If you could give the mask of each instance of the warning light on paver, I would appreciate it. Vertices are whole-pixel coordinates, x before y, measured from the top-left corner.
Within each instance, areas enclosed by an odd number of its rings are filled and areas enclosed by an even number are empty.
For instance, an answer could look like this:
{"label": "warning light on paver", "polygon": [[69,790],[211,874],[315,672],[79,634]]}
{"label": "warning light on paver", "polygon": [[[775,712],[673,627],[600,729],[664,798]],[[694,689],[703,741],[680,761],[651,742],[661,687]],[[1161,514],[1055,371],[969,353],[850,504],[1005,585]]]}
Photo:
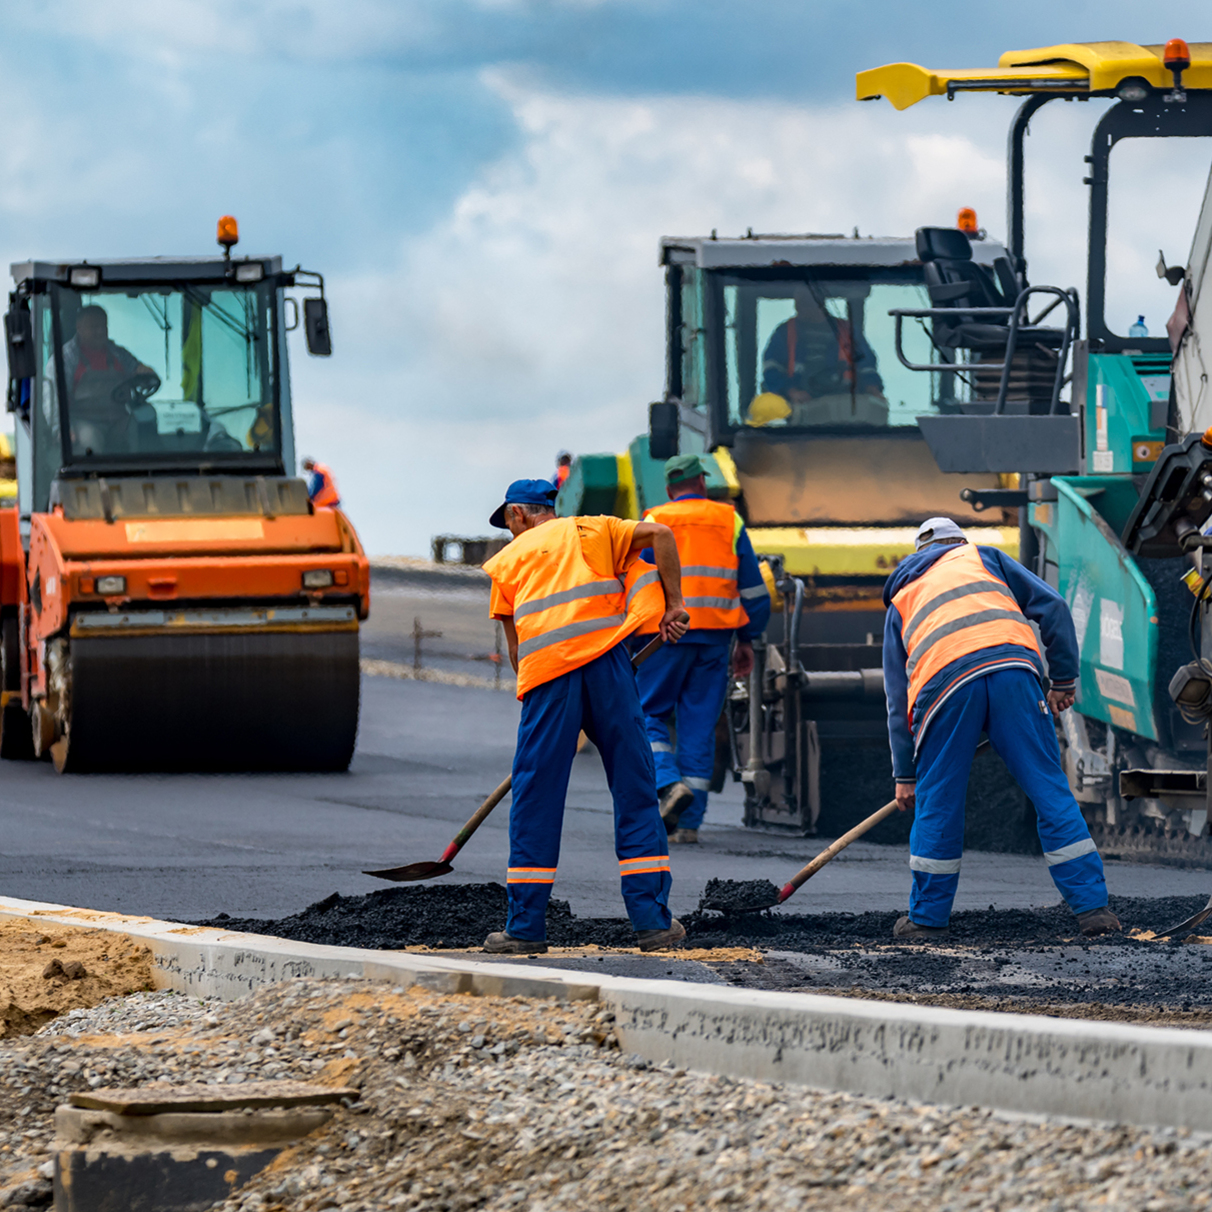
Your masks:
{"label": "warning light on paver", "polygon": [[979,230],[977,214],[974,208],[968,207],[962,207],[958,210],[956,227],[969,236],[975,236]]}
{"label": "warning light on paver", "polygon": [[225,215],[218,220],[217,231],[217,243],[228,249],[235,245],[239,240],[237,219],[233,216]]}

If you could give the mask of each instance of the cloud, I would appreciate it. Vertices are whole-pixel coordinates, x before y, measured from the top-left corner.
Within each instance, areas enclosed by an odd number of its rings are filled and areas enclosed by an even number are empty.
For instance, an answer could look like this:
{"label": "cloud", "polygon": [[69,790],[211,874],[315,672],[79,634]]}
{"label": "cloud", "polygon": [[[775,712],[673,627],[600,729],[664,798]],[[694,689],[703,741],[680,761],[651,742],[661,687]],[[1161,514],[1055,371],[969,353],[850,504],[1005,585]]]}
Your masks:
{"label": "cloud", "polygon": [[[966,108],[938,105],[898,114],[883,106],[816,107],[714,98],[618,98],[556,94],[508,73],[491,72],[486,82],[508,103],[521,135],[514,149],[487,167],[429,232],[403,245],[389,271],[332,281],[336,353],[330,365],[299,364],[296,411],[304,443],[332,458],[353,514],[370,550],[422,553],[434,532],[480,533],[505,484],[517,476],[550,474],[556,449],[619,451],[646,425],[646,402],[661,396],[664,375],[664,285],[656,257],[660,235],[820,230],[909,236],[919,224],[952,224],[958,205],[973,205],[994,237],[1004,237],[1004,134],[1014,101],[974,97]],[[1084,290],[1086,193],[1080,178],[1097,106],[1057,106],[1038,117],[1029,143],[1028,232],[1033,278]],[[1208,159],[1179,154],[1180,140],[1150,151],[1153,172],[1120,172],[1120,213],[1150,214],[1150,224],[1167,223],[1149,197],[1160,180],[1176,200],[1167,251],[1172,261],[1185,257]],[[1112,311],[1133,320],[1158,282],[1132,225],[1112,249]],[[1157,305],[1149,319],[1159,333],[1165,320]],[[1164,176],[1155,162],[1169,155]]]}
{"label": "cloud", "polygon": [[343,491],[370,550],[422,552],[434,532],[480,532],[504,485],[515,476],[548,474],[559,446],[582,451],[622,449],[645,424],[646,404],[663,391],[663,277],[656,260],[660,235],[757,230],[909,234],[922,222],[953,222],[957,205],[972,204],[991,221],[1002,205],[1001,131],[979,143],[968,130],[940,133],[926,119],[857,106],[820,108],[703,98],[626,99],[559,95],[494,72],[488,82],[509,103],[522,136],[516,149],[490,166],[429,233],[403,247],[390,272],[331,282],[336,353],[331,364],[297,366],[296,410],[303,444],[326,454],[344,476]]}

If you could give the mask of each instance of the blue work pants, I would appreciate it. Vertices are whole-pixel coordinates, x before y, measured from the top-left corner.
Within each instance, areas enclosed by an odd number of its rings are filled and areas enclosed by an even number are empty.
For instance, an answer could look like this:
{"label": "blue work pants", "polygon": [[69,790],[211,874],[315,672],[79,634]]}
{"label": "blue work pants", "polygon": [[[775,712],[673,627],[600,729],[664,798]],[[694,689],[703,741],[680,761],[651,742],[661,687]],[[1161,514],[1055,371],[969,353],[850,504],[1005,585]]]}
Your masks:
{"label": "blue work pants", "polygon": [[1036,808],[1038,831],[1048,868],[1058,890],[1075,914],[1107,905],[1108,899],[1102,862],[1061,766],[1053,718],[1037,678],[1024,669],[1002,669],[977,678],[953,692],[930,723],[917,758],[916,808],[910,838],[912,881],[909,918],[922,926],[939,927],[947,925],[957,887],[963,844],[966,791],[975,750],[982,731],[987,732],[992,746]]}
{"label": "blue work pants", "polygon": [[[662,647],[637,670],[637,680],[659,789],[681,780],[694,792],[694,801],[679,815],[678,828],[698,829],[704,819],[715,760],[715,730],[729,686],[729,644],[679,643]],[[672,740],[669,726],[670,718],[676,722],[676,748]]]}
{"label": "blue work pants", "polygon": [[586,665],[529,690],[523,699],[513,770],[508,883],[509,912],[506,930],[511,937],[535,941],[546,939],[545,914],[557,868],[567,787],[581,729],[599,749],[614,804],[616,853],[619,863],[623,900],[635,930],[668,929],[672,918],[667,904],[671,885],[667,837],[659,812],[653,768],[633,671],[624,645],[618,645]]}

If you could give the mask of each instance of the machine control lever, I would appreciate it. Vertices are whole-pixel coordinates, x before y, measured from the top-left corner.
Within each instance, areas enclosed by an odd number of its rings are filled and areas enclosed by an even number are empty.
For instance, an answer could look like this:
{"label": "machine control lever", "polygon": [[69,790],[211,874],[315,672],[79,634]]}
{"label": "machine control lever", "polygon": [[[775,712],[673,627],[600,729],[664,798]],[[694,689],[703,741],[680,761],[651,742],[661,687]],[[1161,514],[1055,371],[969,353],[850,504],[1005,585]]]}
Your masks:
{"label": "machine control lever", "polygon": [[989,508],[1019,508],[1028,504],[1028,495],[1025,490],[1007,489],[979,489],[965,488],[960,491],[960,499],[971,505],[975,512],[981,512]]}

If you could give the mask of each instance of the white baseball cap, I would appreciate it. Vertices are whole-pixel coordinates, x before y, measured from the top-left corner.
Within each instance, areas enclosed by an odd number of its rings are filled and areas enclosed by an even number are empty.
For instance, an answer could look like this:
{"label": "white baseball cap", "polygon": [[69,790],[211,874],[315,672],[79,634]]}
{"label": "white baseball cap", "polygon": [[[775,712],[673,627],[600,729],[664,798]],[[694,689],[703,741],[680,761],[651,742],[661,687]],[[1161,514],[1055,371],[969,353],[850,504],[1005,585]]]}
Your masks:
{"label": "white baseball cap", "polygon": [[940,516],[928,519],[920,525],[915,538],[915,550],[919,551],[932,544],[940,542],[954,543],[967,541],[960,527],[952,519]]}

